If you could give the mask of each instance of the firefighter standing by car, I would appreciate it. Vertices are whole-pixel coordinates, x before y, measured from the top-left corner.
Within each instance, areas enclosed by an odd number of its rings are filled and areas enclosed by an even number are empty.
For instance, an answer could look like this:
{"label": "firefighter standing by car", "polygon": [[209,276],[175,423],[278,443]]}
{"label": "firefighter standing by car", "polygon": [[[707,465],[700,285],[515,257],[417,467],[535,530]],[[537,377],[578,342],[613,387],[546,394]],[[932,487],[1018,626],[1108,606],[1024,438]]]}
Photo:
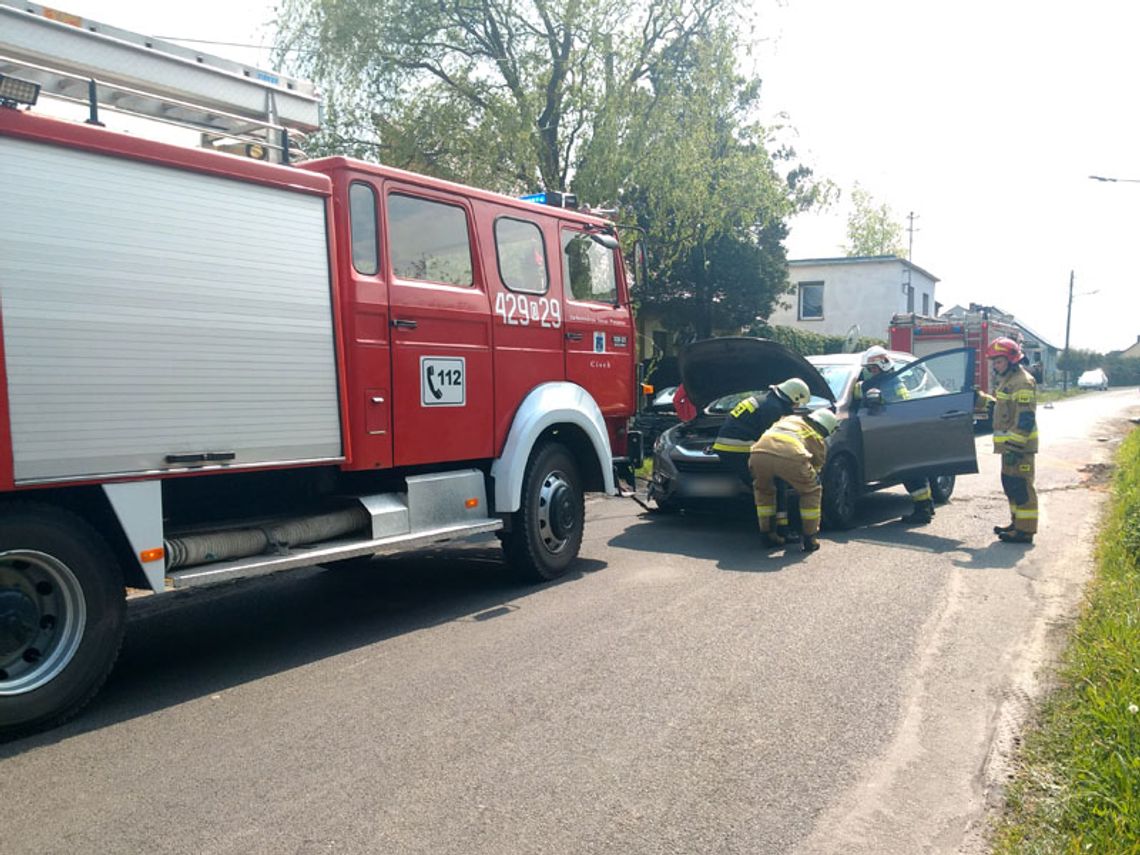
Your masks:
{"label": "firefighter standing by car", "polygon": [[994,340],[986,351],[999,381],[995,394],[996,401],[993,418],[993,433],[994,451],[1002,455],[1001,484],[1010,504],[1011,520],[1010,525],[993,527],[1002,542],[1017,543],[1031,543],[1037,530],[1038,512],[1037,497],[1034,486],[1035,456],[1038,450],[1038,434],[1036,420],[1036,384],[1032,376],[1021,364],[1024,357],[1020,345],[1011,339],[1002,337]]}
{"label": "firefighter standing by car", "polygon": [[[901,518],[901,522],[914,525],[925,525],[931,522],[935,514],[931,485],[928,477],[905,481],[904,486],[910,495],[914,504],[911,513]],[[861,400],[864,395],[863,384],[882,374],[888,373],[894,369],[894,365],[887,350],[881,346],[873,345],[862,354],[862,372],[860,380],[855,389],[855,400]],[[895,378],[888,388],[878,387],[880,391],[888,393],[889,398],[895,400],[906,400],[910,395],[904,383]]]}
{"label": "firefighter standing by car", "polygon": [[[810,398],[810,390],[804,380],[794,377],[770,387],[767,393],[748,396],[734,406],[725,420],[712,447],[719,457],[745,484],[752,485],[749,461],[753,444],[781,418],[791,414],[795,407],[805,405]],[[778,498],[777,529],[784,536],[788,520],[785,492],[781,487]]]}
{"label": "firefighter standing by car", "polygon": [[786,542],[778,532],[773,532],[773,523],[776,516],[777,479],[784,481],[797,491],[803,530],[803,552],[813,552],[819,548],[818,532],[820,524],[822,497],[821,475],[827,456],[826,438],[838,428],[838,419],[829,409],[819,409],[805,416],[789,415],[780,419],[750,448],[749,467],[752,476],[759,527],[765,545],[772,548]]}

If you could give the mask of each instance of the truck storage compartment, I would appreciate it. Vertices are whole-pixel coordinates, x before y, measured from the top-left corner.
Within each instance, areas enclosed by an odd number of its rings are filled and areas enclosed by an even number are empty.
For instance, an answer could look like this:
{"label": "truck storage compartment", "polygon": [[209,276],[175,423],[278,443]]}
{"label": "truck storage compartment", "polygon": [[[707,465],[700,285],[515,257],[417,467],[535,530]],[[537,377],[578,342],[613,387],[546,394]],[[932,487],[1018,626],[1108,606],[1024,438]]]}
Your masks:
{"label": "truck storage compartment", "polygon": [[325,207],[323,196],[36,142],[0,137],[0,180],[5,202],[0,211],[5,250],[0,257],[0,298],[16,483],[24,483],[173,470],[201,465],[236,466],[341,459],[342,452]]}

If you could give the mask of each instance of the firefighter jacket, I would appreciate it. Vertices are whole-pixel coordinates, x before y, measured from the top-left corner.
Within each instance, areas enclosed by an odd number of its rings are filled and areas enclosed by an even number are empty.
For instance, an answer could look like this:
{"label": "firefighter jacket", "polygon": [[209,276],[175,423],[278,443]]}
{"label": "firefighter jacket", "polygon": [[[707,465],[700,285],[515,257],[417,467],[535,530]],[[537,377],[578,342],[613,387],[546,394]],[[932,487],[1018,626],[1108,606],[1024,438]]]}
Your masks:
{"label": "firefighter jacket", "polygon": [[738,403],[730,412],[721,428],[712,449],[718,452],[737,452],[745,454],[749,453],[752,445],[761,437],[763,433],[782,417],[792,412],[792,406],[772,391],[756,396],[749,396]]}
{"label": "firefighter jacket", "polygon": [[996,400],[993,418],[993,437],[995,453],[1009,452],[1035,454],[1038,450],[1038,434],[1036,420],[1036,383],[1028,371],[1019,365],[1006,372],[995,391]]}
{"label": "firefighter jacket", "polygon": [[818,475],[826,462],[827,448],[825,438],[821,436],[804,416],[790,415],[780,419],[752,446],[751,451],[755,453],[771,454],[782,457],[795,456],[805,458]]}
{"label": "firefighter jacket", "polygon": [[[874,385],[869,388],[877,388],[882,392],[884,402],[891,402],[909,399],[909,391],[903,382],[896,376]],[[853,395],[854,401],[860,401],[864,398],[866,390],[865,386],[876,376],[863,372],[860,379],[856,382]]]}

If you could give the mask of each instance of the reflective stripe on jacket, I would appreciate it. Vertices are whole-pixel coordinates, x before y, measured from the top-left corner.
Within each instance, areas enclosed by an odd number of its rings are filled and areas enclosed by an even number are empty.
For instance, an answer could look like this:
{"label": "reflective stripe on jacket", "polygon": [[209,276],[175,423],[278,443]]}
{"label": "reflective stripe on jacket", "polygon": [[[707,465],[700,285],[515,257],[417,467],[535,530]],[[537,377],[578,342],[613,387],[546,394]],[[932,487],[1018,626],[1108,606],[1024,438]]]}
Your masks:
{"label": "reflective stripe on jacket", "polygon": [[808,459],[812,467],[818,472],[822,470],[827,457],[827,448],[825,440],[803,416],[790,415],[779,419],[752,447],[752,452],[771,454],[782,457],[793,456],[801,456]]}
{"label": "reflective stripe on jacket", "polygon": [[723,424],[713,445],[714,451],[749,453],[753,444],[780,418],[791,411],[791,407],[772,392],[756,396],[750,396],[742,400],[730,411]]}
{"label": "reflective stripe on jacket", "polygon": [[1017,366],[1002,378],[995,392],[993,427],[994,453],[1009,451],[1023,453],[1038,453],[1038,433],[1036,421],[1036,384],[1030,373],[1021,366]]}

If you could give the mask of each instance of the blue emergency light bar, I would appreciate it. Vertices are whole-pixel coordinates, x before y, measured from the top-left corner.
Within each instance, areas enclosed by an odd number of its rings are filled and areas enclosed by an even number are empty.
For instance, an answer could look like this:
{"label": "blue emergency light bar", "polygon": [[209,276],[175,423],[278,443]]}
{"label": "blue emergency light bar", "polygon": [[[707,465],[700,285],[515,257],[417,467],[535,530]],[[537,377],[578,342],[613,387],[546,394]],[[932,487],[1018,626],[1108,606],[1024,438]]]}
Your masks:
{"label": "blue emergency light bar", "polygon": [[519,197],[520,200],[564,208],[575,209],[578,207],[578,201],[575,194],[565,193],[554,191],[545,191],[538,193],[530,194]]}

